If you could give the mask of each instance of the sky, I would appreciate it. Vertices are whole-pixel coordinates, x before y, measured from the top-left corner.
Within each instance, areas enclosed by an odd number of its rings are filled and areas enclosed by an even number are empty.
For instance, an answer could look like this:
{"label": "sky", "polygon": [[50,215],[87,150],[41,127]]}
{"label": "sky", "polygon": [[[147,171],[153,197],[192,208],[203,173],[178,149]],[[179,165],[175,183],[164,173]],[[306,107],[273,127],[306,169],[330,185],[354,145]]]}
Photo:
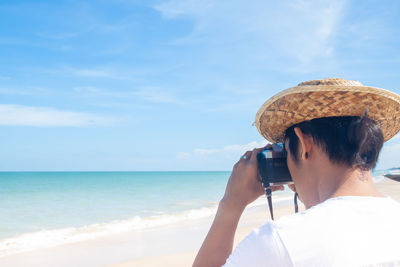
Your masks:
{"label": "sky", "polygon": [[[244,152],[267,143],[252,124],[258,109],[267,99],[280,91],[307,80],[335,77],[361,81],[365,85],[384,88],[400,94],[400,1],[295,0],[287,1],[188,0],[146,1],[127,0],[67,1],[37,1],[0,0],[0,171],[138,171],[229,170]],[[400,134],[385,144],[376,169],[400,166]]]}

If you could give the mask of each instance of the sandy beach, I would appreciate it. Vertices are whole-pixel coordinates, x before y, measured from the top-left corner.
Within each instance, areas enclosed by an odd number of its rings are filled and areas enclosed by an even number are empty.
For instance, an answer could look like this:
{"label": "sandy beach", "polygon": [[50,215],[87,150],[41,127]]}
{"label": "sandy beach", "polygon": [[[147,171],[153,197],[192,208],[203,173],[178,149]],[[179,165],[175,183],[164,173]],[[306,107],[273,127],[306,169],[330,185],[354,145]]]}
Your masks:
{"label": "sandy beach", "polygon": [[[400,175],[400,87],[398,79],[400,60],[400,1],[348,1],[310,0],[284,1],[118,0],[104,1],[0,0],[0,267],[180,267],[192,265],[213,223],[220,202],[227,192],[237,201],[243,201],[251,176],[271,176],[276,183],[293,177],[308,209],[298,199],[300,214],[295,214],[294,193],[287,185],[272,194],[274,224],[265,193],[257,180],[261,196],[246,207],[234,232],[230,232],[229,240],[234,250],[242,242],[251,256],[239,256],[251,267],[248,258],[273,265],[273,258],[323,265],[327,262],[342,267],[338,261],[362,260],[366,263],[398,260],[397,242],[400,238],[400,183],[384,177]],[[215,245],[224,240],[230,218],[222,216],[221,225],[209,243]],[[331,200],[312,210],[310,206],[337,195],[374,194],[376,198],[350,196]],[[256,236],[253,250],[244,242],[253,232]],[[371,187],[372,183],[389,199],[382,197]],[[209,246],[212,254],[217,255],[218,247]],[[361,177],[354,173],[357,168],[362,168]],[[269,240],[279,252],[273,253]]]}
{"label": "sandy beach", "polygon": [[[211,219],[206,226],[207,230],[202,230],[204,236],[200,237],[196,236],[197,249],[190,251],[186,249],[180,253],[171,254],[142,258],[108,266],[109,267],[121,267],[158,266],[164,265],[169,266],[191,266],[197,253],[198,248],[200,247],[211,224]],[[250,208],[242,215],[235,238],[235,246],[249,234],[254,229],[262,225],[269,217],[267,213],[268,211],[267,205]],[[293,213],[294,209],[292,205],[285,205],[274,209],[274,215],[276,218]],[[304,206],[302,204],[299,210],[304,210]],[[174,245],[180,245],[174,242]]]}
{"label": "sandy beach", "polygon": [[[111,265],[108,267],[132,267],[147,266],[152,267],[164,265],[182,267],[187,266],[191,266],[197,253],[196,249],[195,251],[186,251],[181,253],[164,255],[142,258],[117,264]],[[243,215],[239,224],[235,239],[235,246],[253,229],[258,227],[265,222],[266,218],[267,205],[248,210]],[[376,185],[379,191],[388,196],[400,202],[400,183],[387,179],[377,184]],[[293,213],[293,208],[292,204],[279,207],[275,210],[276,218]],[[304,206],[300,206],[300,210],[304,210]],[[199,244],[199,246],[201,245],[202,239]]]}
{"label": "sandy beach", "polygon": [[[209,217],[156,227],[140,231],[127,231],[85,241],[79,242],[10,255],[0,258],[0,266],[10,267],[23,266],[102,266],[113,267],[156,266],[191,266],[195,256],[213,220],[213,215]],[[239,243],[251,230],[259,227],[269,218],[267,204],[247,208],[240,221],[235,239],[235,244]],[[378,189],[385,194],[400,202],[400,184],[387,179],[377,184]],[[275,218],[294,213],[293,203],[288,200],[275,207]],[[300,210],[305,209],[301,205]]]}

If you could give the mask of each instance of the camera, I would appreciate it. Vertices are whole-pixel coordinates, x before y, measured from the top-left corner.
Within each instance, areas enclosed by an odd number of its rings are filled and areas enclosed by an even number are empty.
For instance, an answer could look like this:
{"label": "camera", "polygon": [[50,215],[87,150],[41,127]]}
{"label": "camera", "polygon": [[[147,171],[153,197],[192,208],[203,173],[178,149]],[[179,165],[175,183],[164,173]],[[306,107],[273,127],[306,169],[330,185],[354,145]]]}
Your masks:
{"label": "camera", "polygon": [[288,184],[293,183],[287,164],[287,153],[282,143],[276,143],[278,144],[273,144],[271,148],[266,148],[262,151],[257,154],[258,168],[259,174],[264,187],[268,187],[269,185],[273,185]]}

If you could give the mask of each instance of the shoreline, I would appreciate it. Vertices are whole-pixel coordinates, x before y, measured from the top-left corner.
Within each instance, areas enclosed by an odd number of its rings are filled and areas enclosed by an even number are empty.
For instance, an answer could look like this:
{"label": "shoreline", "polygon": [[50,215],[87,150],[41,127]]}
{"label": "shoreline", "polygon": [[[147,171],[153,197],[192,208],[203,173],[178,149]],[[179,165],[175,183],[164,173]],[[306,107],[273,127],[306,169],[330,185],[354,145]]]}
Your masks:
{"label": "shoreline", "polygon": [[[30,251],[2,257],[0,259],[0,266],[8,267],[27,266],[102,266],[113,267],[158,266],[163,265],[180,267],[191,265],[205,237],[214,218],[213,214],[207,217],[183,221],[151,228],[140,231],[129,230],[83,241]],[[261,198],[258,204],[249,206],[243,214],[239,223],[235,237],[235,246],[254,229],[259,227],[269,219],[269,214],[266,199]],[[395,200],[400,201],[400,183],[387,179],[376,184],[379,191]],[[294,208],[290,197],[273,206],[275,218],[294,213]],[[305,209],[300,202],[299,211]]]}
{"label": "shoreline", "polygon": [[[191,266],[203,241],[211,225],[212,219],[206,227],[207,231],[205,231],[203,236],[197,239],[198,245],[195,250],[185,251],[179,253],[159,255],[151,257],[143,257],[141,258],[110,265],[106,265],[106,267],[154,267],[163,265],[180,267],[187,266]],[[266,206],[258,207],[252,210],[250,209],[244,212],[240,220],[235,236],[234,243],[234,247],[240,243],[251,231],[259,227],[269,219],[269,212],[267,204],[264,205]],[[274,216],[277,218],[294,213],[294,205],[286,205],[274,208]],[[299,202],[299,211],[305,210],[303,204]]]}
{"label": "shoreline", "polygon": [[[152,261],[160,257],[167,257],[168,260],[173,262],[182,260],[182,254],[187,254],[183,258],[191,261],[191,255],[195,255],[208,231],[214,217],[215,213],[203,218],[183,221],[176,223],[154,227],[140,231],[130,230],[88,240],[46,248],[38,249],[6,256],[0,258],[0,266],[58,266],[62,267],[73,266],[112,266],[125,263],[132,264],[132,261],[139,261],[133,266],[148,266],[142,261]],[[243,239],[252,229],[256,228],[266,221],[269,217],[268,209],[266,199],[261,198],[258,202],[264,202],[264,204],[258,204],[247,207],[238,226],[239,231],[235,240],[236,243]],[[279,213],[293,213],[295,208],[291,205],[287,206],[284,201],[282,204],[276,203],[275,216],[280,216]],[[182,266],[188,266],[187,262]],[[176,257],[169,255],[177,255]]]}
{"label": "shoreline", "polygon": [[[165,227],[193,222],[211,217],[216,213],[218,202],[209,202],[206,206],[175,212],[143,217],[137,216],[130,218],[101,223],[96,223],[77,227],[73,226],[69,227],[55,229],[43,230],[7,237],[0,240],[0,258],[28,252],[40,249],[44,249],[87,241],[100,238],[106,238],[112,235],[129,232],[144,232]],[[280,192],[273,197],[274,206],[278,207],[290,202],[292,198],[292,194],[285,192]],[[265,205],[267,201],[265,197],[261,197],[249,205],[249,208]]]}
{"label": "shoreline", "polygon": [[[190,252],[185,252],[174,254],[160,255],[152,257],[145,257],[106,266],[109,267],[154,267],[162,265],[174,266],[178,267],[191,266],[197,254],[198,249]],[[250,233],[255,228],[257,228],[263,224],[266,220],[267,205],[266,204],[263,211],[250,211],[250,213],[244,214],[241,218],[235,236],[234,247]],[[385,179],[375,184],[376,188],[383,194],[390,197],[400,203],[400,183],[389,179]],[[274,210],[276,218],[294,213],[292,205],[285,205]],[[304,210],[304,207],[300,201],[299,206],[299,211]],[[205,238],[205,234],[199,246],[199,248]],[[211,223],[207,226],[210,227]],[[243,222],[248,220],[248,222]]]}

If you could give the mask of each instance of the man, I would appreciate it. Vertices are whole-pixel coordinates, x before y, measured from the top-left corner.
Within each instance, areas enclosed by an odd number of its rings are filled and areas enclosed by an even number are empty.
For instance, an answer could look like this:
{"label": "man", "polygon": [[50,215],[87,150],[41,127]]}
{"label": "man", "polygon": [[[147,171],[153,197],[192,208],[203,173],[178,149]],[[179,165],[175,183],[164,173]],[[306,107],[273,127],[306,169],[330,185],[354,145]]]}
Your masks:
{"label": "man", "polygon": [[[374,168],[383,143],[395,135],[400,130],[400,96],[386,90],[364,86],[358,82],[339,79],[325,79],[305,82],[271,97],[258,111],[255,123],[260,133],[271,142],[284,142],[287,152],[287,164],[294,183],[292,189],[296,191],[307,210],[296,214],[283,217],[276,221],[269,221],[246,237],[232,253],[234,235],[240,216],[247,205],[265,193],[259,179],[256,155],[264,148],[247,151],[235,165],[211,228],[192,266],[376,266],[400,266],[400,252],[398,245],[400,238],[400,203],[382,195],[376,189],[373,183],[370,170]],[[276,185],[273,190],[283,189]]]}

